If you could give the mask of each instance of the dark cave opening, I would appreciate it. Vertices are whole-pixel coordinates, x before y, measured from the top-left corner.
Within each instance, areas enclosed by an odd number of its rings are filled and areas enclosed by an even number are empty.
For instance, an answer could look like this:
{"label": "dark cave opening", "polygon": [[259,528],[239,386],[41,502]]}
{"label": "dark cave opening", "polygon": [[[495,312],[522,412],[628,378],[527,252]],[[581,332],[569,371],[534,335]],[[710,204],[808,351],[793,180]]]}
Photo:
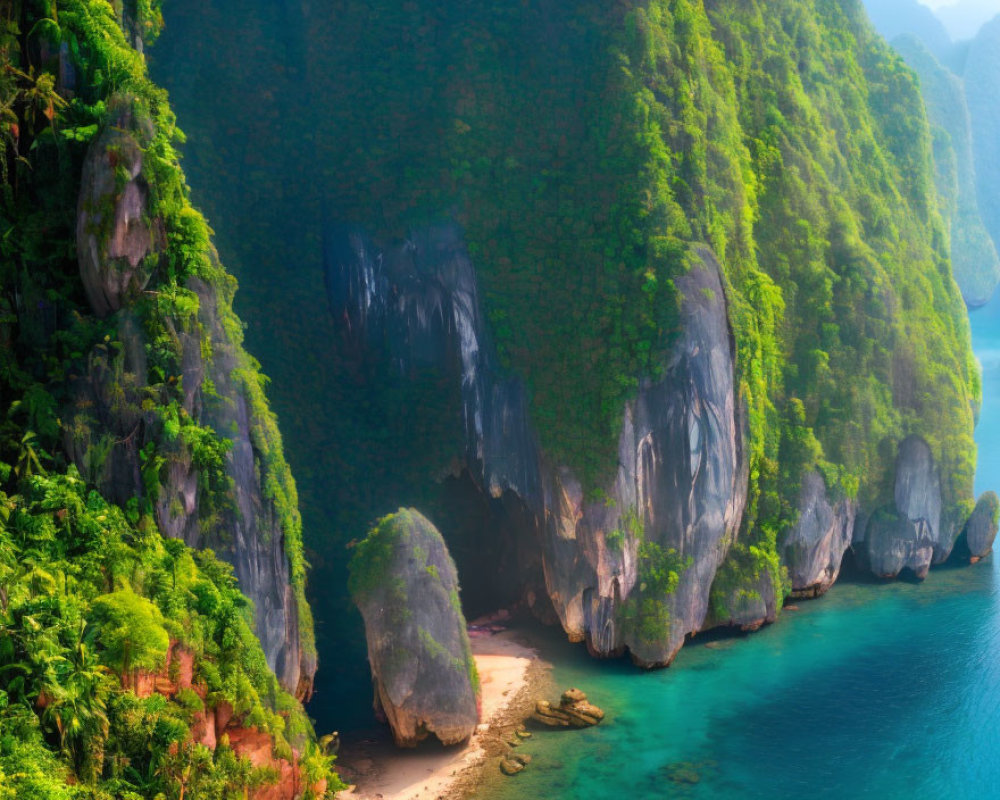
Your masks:
{"label": "dark cave opening", "polygon": [[541,578],[540,548],[537,540],[538,520],[516,493],[507,490],[498,498],[483,491],[466,468],[460,474],[448,476],[434,486],[421,510],[439,529],[456,564],[460,581],[463,612],[468,620],[502,609],[514,609],[520,606],[529,592],[535,589],[534,596],[545,593],[537,591]]}

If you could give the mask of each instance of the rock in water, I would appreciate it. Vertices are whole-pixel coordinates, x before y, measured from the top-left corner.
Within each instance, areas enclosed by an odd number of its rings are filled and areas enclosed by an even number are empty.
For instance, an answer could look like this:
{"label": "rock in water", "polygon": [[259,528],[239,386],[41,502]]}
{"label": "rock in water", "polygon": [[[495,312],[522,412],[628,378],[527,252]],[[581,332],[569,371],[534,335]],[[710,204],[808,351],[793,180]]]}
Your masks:
{"label": "rock in water", "polygon": [[1000,514],[1000,500],[994,492],[989,491],[981,495],[972,514],[967,523],[965,531],[967,543],[972,561],[976,562],[988,554],[991,550],[998,531],[998,514]]}
{"label": "rock in water", "polygon": [[895,577],[904,569],[909,569],[919,578],[925,578],[938,552],[950,552],[952,541],[942,541],[941,511],[942,503],[940,478],[930,447],[924,439],[916,435],[908,437],[898,446],[893,506],[881,509],[869,519],[866,536],[868,560],[873,573],[880,577]]}
{"label": "rock in water", "polygon": [[571,688],[563,693],[558,707],[553,707],[547,700],[538,700],[532,715],[533,719],[549,727],[567,727],[580,728],[589,727],[600,723],[604,717],[604,713],[602,709],[588,702],[586,694],[579,689]]}
{"label": "rock in water", "polygon": [[412,747],[432,733],[445,745],[460,743],[472,735],[478,723],[478,679],[459,599],[456,569],[442,537],[433,524],[415,510],[403,509],[380,520],[356,549],[350,565],[350,591],[363,616],[374,685],[376,710],[382,711],[390,723],[397,746]]}
{"label": "rock in water", "polygon": [[785,535],[782,550],[783,561],[788,568],[792,586],[792,594],[797,597],[817,596],[825,592],[837,579],[845,551],[850,546],[856,511],[855,503],[846,497],[831,503],[823,478],[818,473],[810,472],[803,477],[798,504],[799,515],[795,524]]}

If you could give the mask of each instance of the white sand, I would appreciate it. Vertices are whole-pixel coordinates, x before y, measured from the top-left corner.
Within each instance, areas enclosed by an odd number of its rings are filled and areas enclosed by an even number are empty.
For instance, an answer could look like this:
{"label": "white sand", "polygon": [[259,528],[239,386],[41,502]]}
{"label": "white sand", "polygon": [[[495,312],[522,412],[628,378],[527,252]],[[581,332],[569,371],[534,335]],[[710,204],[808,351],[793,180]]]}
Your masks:
{"label": "white sand", "polygon": [[514,641],[510,633],[499,633],[488,637],[472,638],[471,642],[481,682],[482,724],[467,744],[450,748],[438,747],[429,742],[411,751],[397,749],[388,744],[374,746],[361,758],[348,759],[344,762],[350,771],[367,773],[358,776],[356,789],[337,795],[344,800],[434,800],[448,794],[463,773],[485,759],[481,741],[493,724],[498,724],[508,707],[526,683],[529,665],[538,657],[533,650]]}

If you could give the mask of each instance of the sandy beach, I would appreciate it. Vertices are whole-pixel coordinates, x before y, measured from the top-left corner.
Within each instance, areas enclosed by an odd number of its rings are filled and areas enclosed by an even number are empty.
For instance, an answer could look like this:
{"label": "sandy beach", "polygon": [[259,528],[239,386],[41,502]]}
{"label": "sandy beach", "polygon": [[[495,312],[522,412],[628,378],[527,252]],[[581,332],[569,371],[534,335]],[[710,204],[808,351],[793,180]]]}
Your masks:
{"label": "sandy beach", "polygon": [[345,745],[338,760],[338,767],[345,781],[354,785],[354,789],[337,795],[342,800],[448,800],[466,796],[475,785],[488,760],[502,752],[504,740],[529,714],[547,671],[534,650],[518,641],[516,632],[506,631],[488,635],[476,635],[471,641],[481,683],[482,718],[479,729],[466,744],[449,748],[442,747],[435,741],[429,741],[410,751],[397,749],[389,740]]}

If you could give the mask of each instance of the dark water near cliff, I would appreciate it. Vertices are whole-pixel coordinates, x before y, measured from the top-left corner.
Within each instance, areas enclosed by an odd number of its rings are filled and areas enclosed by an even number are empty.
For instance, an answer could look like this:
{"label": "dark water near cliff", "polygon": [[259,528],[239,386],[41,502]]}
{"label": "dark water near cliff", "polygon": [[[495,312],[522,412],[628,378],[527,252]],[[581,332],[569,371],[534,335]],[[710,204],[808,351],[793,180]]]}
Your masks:
{"label": "dark water near cliff", "polygon": [[[578,648],[552,640],[543,649],[559,686],[578,685],[610,713],[606,725],[580,732],[539,732],[523,749],[534,757],[527,771],[513,779],[495,778],[483,794],[494,800],[521,798],[586,800],[621,795],[633,798],[984,798],[1000,793],[1000,584],[994,557],[974,567],[936,569],[924,583],[840,583],[825,597],[786,613],[779,623],[756,634],[685,647],[670,670],[639,674],[625,662],[597,664]],[[972,314],[974,346],[984,369],[984,404],[977,435],[980,451],[977,491],[1000,486],[1000,300]]]}

